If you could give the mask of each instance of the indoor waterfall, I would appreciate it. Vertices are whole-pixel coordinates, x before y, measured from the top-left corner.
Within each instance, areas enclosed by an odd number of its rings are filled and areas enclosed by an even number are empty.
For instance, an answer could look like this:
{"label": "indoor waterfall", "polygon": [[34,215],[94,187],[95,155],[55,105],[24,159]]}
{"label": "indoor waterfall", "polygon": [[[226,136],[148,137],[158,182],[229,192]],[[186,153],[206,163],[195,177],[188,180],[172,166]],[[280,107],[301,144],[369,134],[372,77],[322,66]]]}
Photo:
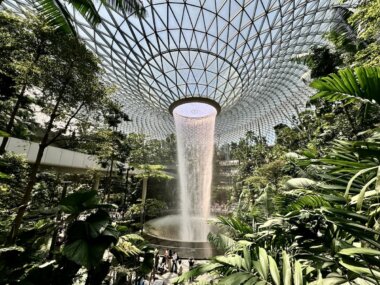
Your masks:
{"label": "indoor waterfall", "polygon": [[213,172],[214,138],[215,121],[217,113],[217,110],[209,104],[196,102],[182,104],[176,107],[173,111],[176,131],[178,160],[180,187],[180,210],[181,222],[179,231],[180,240],[191,241],[207,241],[207,235],[209,231],[209,226],[207,223],[210,213],[211,188]]}

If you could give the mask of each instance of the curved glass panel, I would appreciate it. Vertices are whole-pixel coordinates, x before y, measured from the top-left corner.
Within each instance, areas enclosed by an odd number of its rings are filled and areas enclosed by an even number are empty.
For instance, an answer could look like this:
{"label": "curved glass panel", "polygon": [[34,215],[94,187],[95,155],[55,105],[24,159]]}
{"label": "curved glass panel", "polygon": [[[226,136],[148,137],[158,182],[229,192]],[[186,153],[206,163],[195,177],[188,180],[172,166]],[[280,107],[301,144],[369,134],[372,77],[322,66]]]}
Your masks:
{"label": "curved glass panel", "polygon": [[[247,1],[225,0],[214,0],[164,1],[152,0],[143,2],[147,10],[146,18],[142,19],[116,11],[111,8],[97,3],[99,12],[105,20],[94,29],[77,13],[73,12],[78,33],[83,41],[100,57],[105,71],[105,80],[119,87],[115,100],[123,104],[126,112],[132,117],[133,123],[123,125],[124,132],[142,132],[153,138],[163,138],[174,131],[173,119],[167,110],[171,104],[180,99],[192,97],[204,97],[215,101],[222,107],[216,122],[216,134],[219,143],[236,140],[250,130],[268,137],[269,141],[274,140],[273,126],[279,123],[291,123],[292,116],[303,109],[312,91],[302,77],[307,71],[306,67],[295,62],[294,58],[307,52],[311,46],[325,44],[323,36],[332,24],[342,20],[338,9],[334,8],[337,2],[333,0],[253,0]],[[20,6],[31,6],[30,2],[7,0],[2,5],[7,8],[21,10]]]}

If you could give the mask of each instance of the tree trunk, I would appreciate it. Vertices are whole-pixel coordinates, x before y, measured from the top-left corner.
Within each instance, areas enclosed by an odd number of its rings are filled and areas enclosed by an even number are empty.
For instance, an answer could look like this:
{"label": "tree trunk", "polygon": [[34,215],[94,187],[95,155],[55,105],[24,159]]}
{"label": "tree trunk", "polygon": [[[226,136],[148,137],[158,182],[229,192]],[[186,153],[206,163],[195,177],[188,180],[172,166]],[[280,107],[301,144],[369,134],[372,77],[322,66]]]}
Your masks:
{"label": "tree trunk", "polygon": [[64,91],[68,82],[63,86],[63,87],[52,111],[49,122],[44,135],[40,143],[35,163],[32,165],[29,177],[29,180],[25,189],[24,194],[21,205],[18,210],[10,232],[8,236],[6,241],[6,245],[11,245],[15,244],[18,232],[21,225],[22,220],[27,208],[27,206],[30,201],[33,188],[36,182],[37,174],[40,166],[44,151],[49,144],[49,135],[53,127],[54,120],[55,120],[58,108],[63,96]]}
{"label": "tree trunk", "polygon": [[[21,104],[21,100],[23,97],[26,89],[26,85],[25,85],[22,90],[20,94],[17,99],[16,103],[13,109],[7,125],[5,131],[6,132],[10,135],[13,128],[15,119]],[[2,144],[1,142],[0,149],[0,155],[5,153],[5,148],[7,143],[9,139],[8,137],[3,137]]]}
{"label": "tree trunk", "polygon": [[[63,84],[58,96],[57,100],[51,113],[50,118],[43,137],[41,141],[39,146],[37,155],[36,160],[31,169],[28,183],[25,188],[24,193],[24,197],[22,198],[22,202],[17,212],[16,218],[14,219],[11,230],[9,234],[5,243],[7,245],[12,245],[16,243],[17,235],[21,225],[22,219],[26,211],[27,206],[31,199],[32,195],[33,188],[36,183],[37,179],[37,174],[41,164],[42,157],[47,146],[53,142],[53,140],[49,140],[49,136],[52,129],[53,129],[54,121],[57,117],[57,112],[64,95],[64,93],[70,81],[69,75],[72,70],[72,66],[71,64],[67,71],[66,77],[67,79]],[[67,126],[72,118],[71,118],[66,125]],[[38,60],[39,56],[35,59]]]}
{"label": "tree trunk", "polygon": [[108,181],[108,185],[106,193],[106,202],[108,202],[110,197],[111,188],[112,184],[113,164],[114,166],[114,157],[112,153],[112,155],[110,169],[110,171]]}
{"label": "tree trunk", "polygon": [[11,230],[8,236],[6,241],[6,245],[11,245],[15,244],[18,232],[21,225],[22,220],[27,208],[29,201],[30,203],[32,191],[35,184],[37,175],[46,146],[42,144],[40,144],[35,162],[31,168],[31,171],[29,176],[29,180],[25,189],[24,194],[21,205],[18,209],[16,217],[13,222]]}

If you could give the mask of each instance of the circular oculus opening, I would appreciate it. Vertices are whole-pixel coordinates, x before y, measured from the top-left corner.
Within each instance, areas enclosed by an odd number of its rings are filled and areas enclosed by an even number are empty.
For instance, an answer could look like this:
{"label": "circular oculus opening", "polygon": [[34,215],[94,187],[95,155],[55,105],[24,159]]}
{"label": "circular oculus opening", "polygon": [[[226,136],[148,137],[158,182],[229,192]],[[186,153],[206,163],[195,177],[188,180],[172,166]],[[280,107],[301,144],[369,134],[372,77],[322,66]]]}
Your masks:
{"label": "circular oculus opening", "polygon": [[200,118],[207,117],[212,115],[216,115],[220,112],[220,108],[219,104],[214,101],[210,99],[204,98],[187,98],[176,101],[169,107],[169,112],[173,115],[175,114],[183,117],[194,118]]}
{"label": "circular oculus opening", "polygon": [[174,114],[184,117],[193,118],[201,118],[206,117],[217,114],[217,110],[212,106],[206,103],[203,103],[193,102],[191,103],[185,103],[178,106],[174,108],[173,113]]}

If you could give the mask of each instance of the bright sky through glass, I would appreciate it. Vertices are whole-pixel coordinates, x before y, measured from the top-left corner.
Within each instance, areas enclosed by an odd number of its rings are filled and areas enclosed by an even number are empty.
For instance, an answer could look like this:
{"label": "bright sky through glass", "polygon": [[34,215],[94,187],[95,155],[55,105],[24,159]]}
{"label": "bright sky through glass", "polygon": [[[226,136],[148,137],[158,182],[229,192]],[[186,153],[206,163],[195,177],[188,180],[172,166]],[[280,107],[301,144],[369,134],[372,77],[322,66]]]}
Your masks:
{"label": "bright sky through glass", "polygon": [[192,118],[200,118],[207,117],[211,115],[215,115],[217,114],[217,110],[212,106],[208,104],[204,103],[196,102],[191,102],[189,103],[185,103],[180,105],[175,108],[174,107],[173,113],[174,113],[183,117]]}

